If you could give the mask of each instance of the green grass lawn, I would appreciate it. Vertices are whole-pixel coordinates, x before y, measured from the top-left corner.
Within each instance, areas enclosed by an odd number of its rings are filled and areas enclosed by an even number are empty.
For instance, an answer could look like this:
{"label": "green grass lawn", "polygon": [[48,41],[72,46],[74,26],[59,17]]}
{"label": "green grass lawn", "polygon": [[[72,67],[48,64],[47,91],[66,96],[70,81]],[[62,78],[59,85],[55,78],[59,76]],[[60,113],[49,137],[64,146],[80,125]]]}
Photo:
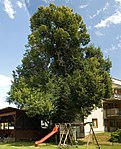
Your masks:
{"label": "green grass lawn", "polygon": [[[10,143],[0,142],[0,149],[62,149],[62,147],[60,148],[56,145],[51,144],[47,143],[43,143],[37,147],[34,146],[34,142],[18,142]],[[115,144],[117,143],[111,144],[113,143],[109,142],[110,137],[110,133],[98,133],[100,134],[96,134],[96,139],[97,137],[98,142],[100,145],[100,149],[121,149],[121,144]],[[85,139],[81,139],[78,141],[78,145],[79,144],[77,149],[86,149],[86,144],[88,140],[88,137],[83,138]],[[90,140],[90,143],[87,149],[98,149],[96,143],[95,145],[95,141]],[[76,146],[72,146],[74,147],[64,147],[64,149],[76,149]]]}
{"label": "green grass lawn", "polygon": [[[44,143],[40,145],[37,147],[35,147],[33,142],[29,143],[31,142],[18,142],[14,143],[0,143],[0,149],[63,149],[56,146],[58,145],[46,144]],[[100,149],[121,149],[121,146],[119,145],[100,145]],[[90,145],[89,144],[88,149],[98,149],[96,148],[97,146],[95,145]],[[80,145],[79,144],[78,149],[85,149],[86,147],[86,145]],[[74,146],[72,147],[64,147],[64,149],[75,149],[76,147]]]}

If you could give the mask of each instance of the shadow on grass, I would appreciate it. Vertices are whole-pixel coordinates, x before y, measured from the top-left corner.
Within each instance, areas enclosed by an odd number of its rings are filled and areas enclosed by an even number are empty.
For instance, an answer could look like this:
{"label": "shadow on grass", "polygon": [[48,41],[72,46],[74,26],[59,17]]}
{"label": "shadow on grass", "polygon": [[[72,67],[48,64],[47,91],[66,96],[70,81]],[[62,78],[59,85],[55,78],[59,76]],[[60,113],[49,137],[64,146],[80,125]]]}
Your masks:
{"label": "shadow on grass", "polygon": [[8,146],[13,146],[17,147],[26,146],[27,147],[34,146],[34,142],[24,142],[20,141],[22,142],[11,142],[7,143],[9,142],[5,143],[1,143],[4,145],[5,144]]}
{"label": "shadow on grass", "polygon": [[[35,148],[36,149],[35,144],[35,142],[31,141],[33,142],[26,142],[22,141],[20,142],[13,142],[9,143],[11,142],[7,143],[3,143],[2,141],[2,144],[0,144],[1,145],[5,145],[9,148],[14,148],[12,147],[17,148],[24,148],[22,147],[27,148]],[[51,149],[53,146],[55,149],[55,145],[57,149],[57,145],[55,143],[51,143],[45,142],[46,143],[42,143],[42,144],[37,146],[37,148],[41,146],[42,148],[46,148],[49,149],[47,148]]]}
{"label": "shadow on grass", "polygon": [[86,142],[82,140],[78,140],[77,143],[78,141],[78,145],[85,145],[86,143]]}

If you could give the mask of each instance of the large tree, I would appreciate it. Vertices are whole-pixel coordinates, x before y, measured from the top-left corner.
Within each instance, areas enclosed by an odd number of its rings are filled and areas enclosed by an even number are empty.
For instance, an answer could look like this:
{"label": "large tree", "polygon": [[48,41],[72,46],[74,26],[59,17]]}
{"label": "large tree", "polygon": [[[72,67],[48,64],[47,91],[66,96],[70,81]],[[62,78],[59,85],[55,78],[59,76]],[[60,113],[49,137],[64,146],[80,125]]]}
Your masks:
{"label": "large tree", "polygon": [[87,32],[86,27],[81,16],[77,13],[73,13],[73,10],[67,7],[63,6],[56,6],[53,4],[49,4],[51,5],[44,8],[43,6],[39,7],[36,13],[31,17],[30,22],[31,33],[28,37],[28,43],[26,47],[26,51],[23,57],[21,65],[17,67],[15,71],[13,71],[13,80],[9,94],[9,98],[7,99],[9,103],[13,102],[20,108],[26,109],[31,117],[32,116],[37,114],[40,115],[43,120],[48,121],[52,120],[55,122],[70,122],[74,120],[76,116],[80,114],[84,115],[88,115],[95,106],[100,106],[102,99],[110,97],[111,93],[111,82],[110,73],[111,63],[109,59],[104,59],[100,48],[96,48],[92,45],[87,44],[90,42],[90,37]]}

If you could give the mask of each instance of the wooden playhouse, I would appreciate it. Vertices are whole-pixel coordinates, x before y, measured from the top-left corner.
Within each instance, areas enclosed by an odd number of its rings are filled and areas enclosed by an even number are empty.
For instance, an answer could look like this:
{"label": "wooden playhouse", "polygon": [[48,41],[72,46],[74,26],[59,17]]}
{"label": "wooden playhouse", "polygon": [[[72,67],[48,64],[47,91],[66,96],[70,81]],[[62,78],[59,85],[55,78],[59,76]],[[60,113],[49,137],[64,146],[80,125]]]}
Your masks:
{"label": "wooden playhouse", "polygon": [[0,139],[4,139],[7,138],[8,140],[15,141],[23,141],[21,140],[27,141],[36,140],[43,136],[42,135],[42,134],[44,135],[41,128],[41,121],[38,116],[30,117],[28,117],[25,111],[15,108],[9,107],[7,107],[3,109],[0,109]]}

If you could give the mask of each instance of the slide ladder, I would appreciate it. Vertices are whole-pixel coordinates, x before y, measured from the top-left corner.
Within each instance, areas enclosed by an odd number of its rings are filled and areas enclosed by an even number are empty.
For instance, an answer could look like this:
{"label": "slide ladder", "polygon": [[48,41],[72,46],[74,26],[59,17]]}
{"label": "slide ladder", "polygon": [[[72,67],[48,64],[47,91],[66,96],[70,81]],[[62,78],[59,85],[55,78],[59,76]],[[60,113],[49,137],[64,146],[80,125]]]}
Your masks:
{"label": "slide ladder", "polygon": [[74,142],[75,145],[75,141],[76,141],[74,136],[73,135],[73,131],[70,123],[65,123],[63,127],[62,128],[63,130],[61,134],[60,135],[60,141],[58,145],[61,146],[65,146],[69,144],[69,141],[72,146]]}

